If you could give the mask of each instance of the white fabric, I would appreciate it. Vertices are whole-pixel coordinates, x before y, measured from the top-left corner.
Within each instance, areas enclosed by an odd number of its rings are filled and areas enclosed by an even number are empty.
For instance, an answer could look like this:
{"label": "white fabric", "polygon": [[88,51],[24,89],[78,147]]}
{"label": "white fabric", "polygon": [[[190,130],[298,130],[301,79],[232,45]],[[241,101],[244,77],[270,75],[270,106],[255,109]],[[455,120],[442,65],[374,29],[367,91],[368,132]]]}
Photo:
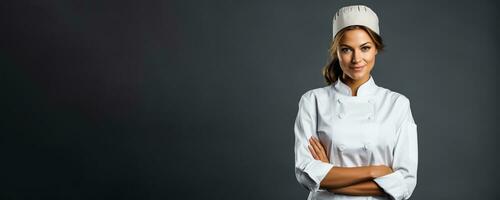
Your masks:
{"label": "white fabric", "polygon": [[333,37],[335,37],[338,32],[342,29],[349,26],[354,25],[361,25],[365,26],[369,28],[373,31],[380,35],[379,24],[378,17],[375,12],[368,7],[363,5],[355,5],[351,6],[347,6],[339,9],[333,18]]}
{"label": "white fabric", "polygon": [[[409,100],[403,95],[378,86],[375,83],[372,76],[368,81],[361,85],[356,96],[351,96],[351,89],[341,81],[337,81],[332,85],[307,91],[300,99],[298,112],[294,127],[295,137],[295,172],[298,182],[310,191],[309,200],[372,199],[409,199],[416,185],[418,156],[417,133],[417,127],[412,116]],[[319,184],[333,166],[340,167],[348,167],[369,166],[371,165],[385,165],[393,168],[393,173],[374,179],[374,181],[388,194],[384,196],[351,196],[332,193],[319,188]],[[318,138],[325,147],[331,163],[324,163],[314,159],[308,149],[308,141],[310,137]]]}

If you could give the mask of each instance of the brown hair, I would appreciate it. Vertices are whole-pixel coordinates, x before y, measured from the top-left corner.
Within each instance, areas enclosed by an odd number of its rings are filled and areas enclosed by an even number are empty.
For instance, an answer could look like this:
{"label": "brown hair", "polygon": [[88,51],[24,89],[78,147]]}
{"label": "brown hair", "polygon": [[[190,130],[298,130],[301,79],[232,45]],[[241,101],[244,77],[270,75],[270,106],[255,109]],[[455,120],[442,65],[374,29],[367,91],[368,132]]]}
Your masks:
{"label": "brown hair", "polygon": [[344,35],[348,30],[361,29],[367,32],[370,37],[373,41],[375,45],[376,49],[380,51],[383,50],[384,46],[382,39],[379,35],[370,29],[364,26],[358,25],[352,25],[354,26],[349,26],[339,31],[331,42],[329,50],[329,56],[330,56],[328,64],[323,67],[322,72],[323,75],[327,84],[330,85],[334,83],[338,78],[342,76],[342,72],[337,54],[338,46],[339,48],[340,41]]}

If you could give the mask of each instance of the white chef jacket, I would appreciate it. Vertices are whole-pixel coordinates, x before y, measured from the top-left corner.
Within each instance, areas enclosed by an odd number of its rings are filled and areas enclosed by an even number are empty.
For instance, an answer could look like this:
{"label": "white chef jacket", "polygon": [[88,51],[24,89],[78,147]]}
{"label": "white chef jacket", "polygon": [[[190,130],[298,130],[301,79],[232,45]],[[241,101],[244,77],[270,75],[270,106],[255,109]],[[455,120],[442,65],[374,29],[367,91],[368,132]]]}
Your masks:
{"label": "white chef jacket", "polygon": [[[299,104],[299,108],[294,127],[295,137],[295,172],[298,182],[309,190],[309,200],[374,199],[408,199],[416,186],[418,157],[417,132],[417,127],[412,116],[409,100],[403,95],[376,85],[371,75],[369,80],[360,86],[356,96],[352,96],[350,87],[338,79],[334,84],[328,86],[311,90],[302,95]],[[321,181],[333,166],[340,167],[350,167],[369,166],[372,165],[385,165],[393,168],[393,173],[373,179],[387,194],[386,196],[352,196],[333,193],[319,187]],[[313,158],[308,148],[309,137],[317,137],[325,147],[330,163],[324,163]]]}

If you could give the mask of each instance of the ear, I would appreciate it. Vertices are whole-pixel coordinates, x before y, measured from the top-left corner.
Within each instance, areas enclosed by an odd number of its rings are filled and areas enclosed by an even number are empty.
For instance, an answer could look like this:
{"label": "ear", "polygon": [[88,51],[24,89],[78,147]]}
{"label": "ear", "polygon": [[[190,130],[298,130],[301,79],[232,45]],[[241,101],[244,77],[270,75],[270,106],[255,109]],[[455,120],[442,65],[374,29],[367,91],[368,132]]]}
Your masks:
{"label": "ear", "polygon": [[375,49],[375,55],[379,54],[378,53],[378,49],[376,47]]}

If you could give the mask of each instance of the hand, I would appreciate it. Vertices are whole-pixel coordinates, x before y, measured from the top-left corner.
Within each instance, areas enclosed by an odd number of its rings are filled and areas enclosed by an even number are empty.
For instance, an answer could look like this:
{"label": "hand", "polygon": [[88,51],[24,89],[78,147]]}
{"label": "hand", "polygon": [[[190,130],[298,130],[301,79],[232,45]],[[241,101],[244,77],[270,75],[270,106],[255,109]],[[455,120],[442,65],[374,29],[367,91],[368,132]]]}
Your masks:
{"label": "hand", "polygon": [[370,173],[372,177],[373,178],[377,178],[391,173],[394,171],[389,167],[384,165],[381,165],[377,166],[370,166]]}
{"label": "hand", "polygon": [[315,160],[319,160],[326,163],[329,163],[329,159],[328,158],[325,150],[323,146],[318,139],[311,137],[309,140],[309,144],[308,148],[312,155]]}

